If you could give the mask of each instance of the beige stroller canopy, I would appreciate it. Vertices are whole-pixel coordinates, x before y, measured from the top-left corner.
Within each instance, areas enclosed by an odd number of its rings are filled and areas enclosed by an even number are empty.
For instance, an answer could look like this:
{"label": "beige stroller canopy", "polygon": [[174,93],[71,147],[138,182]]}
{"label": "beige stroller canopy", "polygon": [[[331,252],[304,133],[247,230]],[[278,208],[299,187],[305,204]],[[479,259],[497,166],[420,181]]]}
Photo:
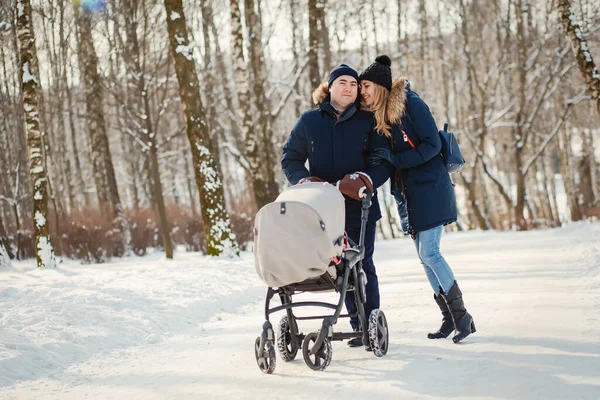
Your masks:
{"label": "beige stroller canopy", "polygon": [[317,277],[328,271],[335,277],[335,268],[328,267],[332,258],[342,254],[342,249],[345,220],[345,211],[344,198],[335,186],[325,183],[306,183],[293,186],[282,192],[274,202],[263,207],[256,215],[254,231],[255,235],[254,252],[256,270],[263,281],[270,287],[279,287]]}

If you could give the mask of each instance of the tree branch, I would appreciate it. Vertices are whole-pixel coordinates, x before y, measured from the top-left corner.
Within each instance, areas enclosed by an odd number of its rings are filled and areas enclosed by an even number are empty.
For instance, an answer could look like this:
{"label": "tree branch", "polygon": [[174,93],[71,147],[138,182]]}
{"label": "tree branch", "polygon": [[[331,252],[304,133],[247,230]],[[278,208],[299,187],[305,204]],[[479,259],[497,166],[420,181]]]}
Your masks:
{"label": "tree branch", "polygon": [[277,117],[285,105],[286,101],[293,92],[296,84],[300,77],[302,73],[308,64],[308,59],[306,59],[303,64],[298,67],[296,71],[295,75],[292,81],[289,86],[287,93],[282,97],[279,103],[275,109],[271,112],[271,116],[273,119]]}
{"label": "tree branch", "polygon": [[521,172],[523,176],[526,176],[531,166],[544,151],[547,146],[556,135],[568,117],[568,115],[572,106],[577,104],[583,100],[590,97],[584,96],[585,88],[578,96],[573,99],[569,100],[565,109],[561,117],[551,133],[547,135],[544,141],[541,145],[537,152],[527,161],[524,167]]}

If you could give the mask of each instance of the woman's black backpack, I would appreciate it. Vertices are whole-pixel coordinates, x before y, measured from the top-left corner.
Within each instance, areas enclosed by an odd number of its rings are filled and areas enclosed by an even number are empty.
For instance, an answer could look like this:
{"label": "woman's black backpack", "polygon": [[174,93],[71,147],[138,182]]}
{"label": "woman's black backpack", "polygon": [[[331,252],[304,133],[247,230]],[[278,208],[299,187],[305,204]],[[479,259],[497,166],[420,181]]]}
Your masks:
{"label": "woman's black backpack", "polygon": [[444,123],[444,130],[439,131],[442,146],[440,154],[444,160],[446,166],[449,173],[459,172],[463,168],[465,161],[462,155],[454,133],[448,131],[448,123]]}

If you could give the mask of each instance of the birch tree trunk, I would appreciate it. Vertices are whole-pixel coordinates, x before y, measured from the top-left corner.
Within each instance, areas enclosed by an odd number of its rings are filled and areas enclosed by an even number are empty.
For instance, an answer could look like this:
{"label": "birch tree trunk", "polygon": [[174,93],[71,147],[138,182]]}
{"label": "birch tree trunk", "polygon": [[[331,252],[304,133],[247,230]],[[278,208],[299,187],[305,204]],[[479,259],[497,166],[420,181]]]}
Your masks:
{"label": "birch tree trunk", "polygon": [[278,194],[278,187],[275,179],[274,168],[276,164],[275,150],[272,140],[273,133],[272,128],[273,123],[271,113],[270,102],[266,95],[265,85],[267,81],[266,68],[262,46],[262,28],[259,14],[255,10],[255,0],[244,0],[245,20],[249,35],[249,63],[252,73],[252,90],[254,102],[258,116],[250,136],[246,138],[245,153],[251,168],[254,191],[254,197],[259,208],[274,200]]}
{"label": "birch tree trunk", "polygon": [[[299,49],[303,48],[302,47],[302,32],[299,28],[298,23],[298,7],[297,0],[290,0],[290,21],[292,25],[291,29],[292,31],[292,42],[291,46],[292,50],[292,55],[294,60],[298,60],[300,57]],[[300,98],[301,91],[299,82],[296,82],[294,89],[296,98],[295,100],[296,114],[299,115],[302,113],[302,102]]]}
{"label": "birch tree trunk", "polygon": [[564,184],[571,221],[580,221],[583,217],[579,204],[573,172],[575,168],[572,161],[573,153],[568,133],[567,123],[559,132],[560,148],[560,171]]}
{"label": "birch tree trunk", "polygon": [[164,0],[169,41],[174,61],[183,111],[186,119],[187,134],[192,153],[195,177],[200,197],[204,235],[208,255],[217,255],[230,252],[238,253],[238,248],[226,210],[222,176],[219,165],[215,161],[209,150],[210,146],[210,139],[200,98],[198,77],[196,72],[193,51],[188,39],[187,26],[183,9],[182,0]]}
{"label": "birch tree trunk", "polygon": [[1,242],[0,244],[0,269],[3,268],[11,267],[12,265],[8,254],[3,244]]}
{"label": "birch tree trunk", "polygon": [[84,183],[79,151],[78,149],[77,130],[75,126],[75,120],[74,115],[72,93],[66,73],[68,60],[67,61],[66,52],[63,55],[63,78],[65,85],[65,92],[67,101],[70,136],[73,150],[76,186],[82,194],[83,202],[84,207],[89,207],[92,202],[89,192],[87,190],[88,185]]}
{"label": "birch tree trunk", "polygon": [[40,128],[40,117],[37,93],[39,86],[36,78],[38,69],[34,35],[31,23],[31,5],[29,0],[16,0],[17,20],[16,29],[19,49],[21,72],[21,87],[23,99],[23,107],[25,118],[25,125],[30,173],[33,184],[33,205],[34,227],[36,246],[36,256],[38,268],[55,267],[56,263],[49,233],[48,220],[48,204],[47,177],[44,165],[42,143],[42,134]]}
{"label": "birch tree trunk", "polygon": [[[244,50],[242,18],[239,2],[238,0],[230,0],[231,36],[231,40],[232,60],[235,80],[237,89],[238,105],[239,105],[237,114],[238,118],[237,126],[241,129],[241,135],[236,135],[236,142],[240,152],[245,156],[255,157],[259,154],[249,154],[246,152],[254,150],[253,148],[246,148],[245,145],[249,140],[257,144],[258,140],[257,130],[253,129],[253,124],[250,101],[249,82],[247,71],[247,64],[244,57]],[[253,181],[255,178],[251,168],[250,162],[244,158],[239,164],[246,170],[248,184],[251,188],[254,200],[258,204]]]}
{"label": "birch tree trunk", "polygon": [[7,233],[3,222],[3,215],[0,214],[0,249],[2,246],[5,250],[6,256],[10,259],[14,258],[16,256],[12,253],[11,248],[11,244]]}
{"label": "birch tree trunk", "polygon": [[308,57],[309,79],[311,87],[311,90],[315,90],[321,83],[321,76],[318,59],[318,44],[319,40],[318,23],[318,0],[308,0],[309,26],[309,38]]}
{"label": "birch tree trunk", "polygon": [[333,67],[332,62],[332,57],[330,45],[329,30],[326,21],[325,13],[327,0],[320,0],[318,5],[319,13],[318,18],[319,37],[322,45],[323,59],[323,66],[322,70],[327,72]]}
{"label": "birch tree trunk", "polygon": [[559,20],[562,24],[565,32],[569,40],[580,71],[584,79],[590,93],[592,100],[596,102],[596,109],[600,115],[600,73],[597,68],[591,54],[586,40],[578,24],[569,0],[554,0],[554,4],[559,16]]}
{"label": "birch tree trunk", "polygon": [[528,225],[524,215],[526,199],[526,183],[523,168],[524,147],[527,140],[527,133],[524,128],[526,117],[526,113],[527,101],[526,97],[527,59],[527,48],[525,32],[524,9],[525,5],[521,0],[517,0],[514,6],[516,19],[517,57],[517,77],[518,77],[516,98],[518,106],[516,117],[516,121],[514,147],[516,174],[516,199],[514,212],[516,225],[518,230],[527,230]]}
{"label": "birch tree trunk", "polygon": [[[202,20],[202,33],[204,49],[204,69],[203,73],[204,89],[207,99],[218,96],[215,90],[214,67],[215,62],[212,55],[210,35],[210,22],[213,18],[212,13],[212,9],[209,4],[208,0],[200,0],[200,5]],[[219,152],[221,137],[223,130],[217,119],[216,101],[207,101],[207,115],[208,129],[211,136],[211,153],[215,158],[215,162],[220,165],[220,157]],[[226,70],[221,70],[225,73]]]}

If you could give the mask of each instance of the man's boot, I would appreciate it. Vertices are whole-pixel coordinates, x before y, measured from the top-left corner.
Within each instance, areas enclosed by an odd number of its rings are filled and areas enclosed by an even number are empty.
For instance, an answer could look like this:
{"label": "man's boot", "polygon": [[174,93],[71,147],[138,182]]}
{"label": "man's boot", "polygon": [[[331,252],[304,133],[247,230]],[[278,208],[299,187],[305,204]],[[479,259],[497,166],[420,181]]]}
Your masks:
{"label": "man's boot", "polygon": [[462,293],[456,281],[455,280],[454,284],[447,294],[442,293],[442,297],[445,298],[448,308],[454,321],[455,330],[455,334],[453,337],[453,342],[458,343],[472,333],[476,333],[475,325],[472,317],[466,310],[462,297]]}
{"label": "man's boot", "polygon": [[[347,345],[350,347],[358,347],[363,346],[362,337],[363,336],[359,337],[358,337],[348,340]],[[358,331],[358,329],[354,329],[354,331]]]}
{"label": "man's boot", "polygon": [[455,330],[454,322],[447,304],[442,295],[434,295],[434,299],[439,307],[443,317],[442,324],[438,331],[433,333],[428,333],[427,338],[432,339],[446,338]]}

